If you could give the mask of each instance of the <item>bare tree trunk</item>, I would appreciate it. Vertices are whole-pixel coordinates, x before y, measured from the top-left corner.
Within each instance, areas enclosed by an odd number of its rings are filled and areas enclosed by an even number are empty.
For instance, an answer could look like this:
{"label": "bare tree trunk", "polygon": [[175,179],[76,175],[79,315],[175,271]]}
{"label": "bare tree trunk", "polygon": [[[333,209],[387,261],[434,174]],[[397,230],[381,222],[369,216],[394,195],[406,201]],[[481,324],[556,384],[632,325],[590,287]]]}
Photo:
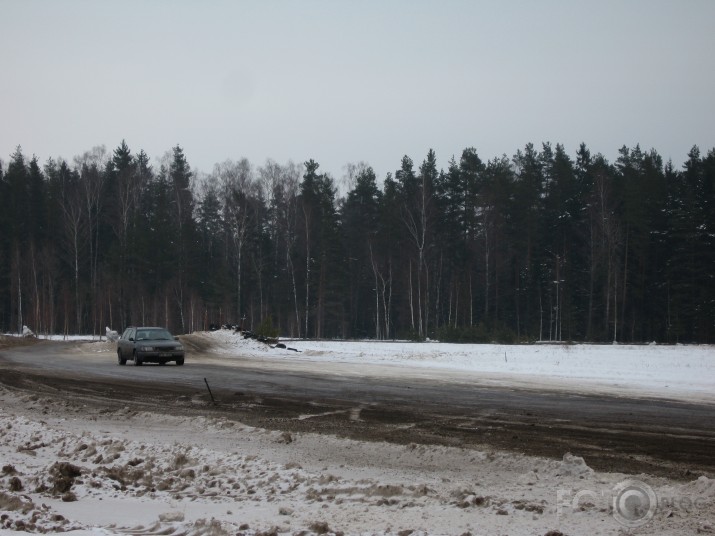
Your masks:
{"label": "bare tree trunk", "polygon": [[[459,280],[455,281],[454,295],[454,299],[455,303],[454,308],[454,319],[453,326],[456,328],[458,324],[459,314],[459,297],[460,299],[459,290]],[[451,296],[452,291],[450,291],[450,302],[452,298]],[[452,325],[452,322],[450,318],[450,325]],[[451,311],[451,305],[450,308]]]}
{"label": "bare tree trunk", "polygon": [[47,312],[48,320],[47,324],[49,333],[55,333],[55,308],[56,304],[55,302],[54,281],[52,277],[47,278],[47,300],[46,300],[48,307],[47,306],[48,311]]}
{"label": "bare tree trunk", "polygon": [[242,257],[243,239],[239,238],[237,241],[237,309],[236,313],[237,315],[237,319],[242,317],[242,310],[243,308],[241,290],[242,264]]}
{"label": "bare tree trunk", "polygon": [[485,210],[484,223],[485,254],[485,294],[484,311],[485,319],[488,319],[489,315],[489,304],[490,282],[490,272],[489,259],[490,255],[489,244],[489,235],[487,218]]}
{"label": "bare tree trunk", "polygon": [[79,255],[78,253],[79,243],[78,229],[77,229],[73,236],[74,271],[75,295],[76,319],[76,327],[77,333],[81,333],[81,311],[79,293]]}
{"label": "bare tree trunk", "polygon": [[606,305],[605,314],[606,332],[606,336],[608,336],[610,320],[610,308],[611,304],[610,300],[611,296],[612,266],[612,254],[609,250],[608,257],[607,275],[606,292]]}
{"label": "bare tree trunk", "polygon": [[615,343],[617,342],[618,324],[618,303],[617,299],[618,291],[618,272],[616,269],[614,272],[614,335],[613,342]]}
{"label": "bare tree trunk", "polygon": [[41,315],[41,297],[38,283],[37,262],[34,241],[30,246],[30,250],[33,282],[34,304],[33,321],[36,327],[35,331],[38,332],[45,331],[45,327]]}
{"label": "bare tree trunk", "polygon": [[[449,288],[448,303],[448,307],[447,326],[453,326],[452,319],[452,307],[453,293],[454,295],[455,302],[457,300],[456,293],[456,289],[453,288],[451,284]],[[456,309],[458,305],[458,301],[455,305],[455,319],[456,317]],[[456,282],[455,285],[456,287]]]}
{"label": "bare tree trunk", "polygon": [[300,339],[300,329],[301,323],[299,313],[298,298],[297,291],[297,287],[295,275],[295,271],[290,252],[287,252],[287,255],[289,267],[290,270],[295,312],[296,328],[298,331],[296,335]]}
{"label": "bare tree trunk", "polygon": [[392,270],[392,260],[388,261],[389,271],[389,276],[387,288],[389,289],[389,293],[386,299],[386,287],[384,279],[381,276],[383,289],[382,293],[383,297],[383,303],[385,326],[385,333],[386,337],[389,337],[391,332],[391,324],[390,317],[392,298],[393,279]]}
{"label": "bare tree trunk", "polygon": [[306,251],[306,262],[305,301],[305,331],[304,335],[307,339],[309,331],[309,301],[310,293],[309,295],[310,287],[310,237],[309,226],[310,220],[309,215],[306,211],[304,205],[303,209],[305,221]]}
{"label": "bare tree trunk", "polygon": [[622,291],[621,311],[621,321],[622,326],[621,333],[624,329],[625,313],[626,309],[627,289],[628,265],[629,251],[629,228],[627,228],[626,231],[625,243],[624,260]]}
{"label": "bare tree trunk", "polygon": [[[426,267],[425,256],[426,241],[428,218],[428,207],[430,199],[428,195],[426,180],[423,175],[422,182],[420,199],[417,201],[419,212],[417,219],[410,210],[405,209],[403,219],[407,229],[417,249],[417,266],[416,270],[417,286],[417,306],[418,324],[416,330],[420,337],[425,336],[426,327],[425,322],[427,314],[426,312],[429,305],[427,297],[423,295],[423,273]],[[410,264],[410,304],[412,319],[412,330],[415,331],[414,310],[412,284],[411,262]],[[425,311],[423,313],[423,300],[424,302]],[[425,289],[427,289],[427,282],[425,281]]]}
{"label": "bare tree trunk", "polygon": [[368,239],[368,246],[369,248],[371,265],[374,277],[375,285],[376,307],[375,325],[376,329],[375,336],[376,336],[376,340],[380,340],[380,330],[381,326],[380,319],[379,288],[378,281],[378,273],[374,257],[372,245]]}
{"label": "bare tree trunk", "polygon": [[538,292],[539,296],[540,318],[539,340],[539,341],[543,341],[543,313],[542,296],[541,285],[539,285],[539,290]]}
{"label": "bare tree trunk", "polygon": [[321,257],[321,261],[318,276],[317,302],[316,307],[315,322],[315,328],[316,338],[320,339],[323,335],[324,305],[325,283],[325,270],[326,262],[325,262],[324,253]]}
{"label": "bare tree trunk", "polygon": [[594,245],[594,234],[593,223],[591,220],[590,229],[590,260],[589,283],[589,296],[588,303],[587,324],[586,333],[589,340],[593,339],[592,327],[593,311],[594,286],[595,270]]}
{"label": "bare tree trunk", "polygon": [[440,254],[440,260],[438,270],[438,274],[436,278],[436,285],[435,310],[435,331],[439,330],[441,324],[440,324],[443,319],[442,315],[440,315],[440,311],[442,295],[441,291],[442,289],[443,265],[443,254]]}
{"label": "bare tree trunk", "polygon": [[[391,304],[392,282],[392,265],[391,260],[388,260],[388,277],[387,282],[381,271],[375,270],[376,278],[379,278],[380,285],[379,287],[382,298],[382,303],[384,327],[384,338],[386,339],[390,337],[390,316]],[[379,313],[376,317],[379,318]]]}
{"label": "bare tree trunk", "polygon": [[469,299],[470,297],[469,308],[470,326],[474,325],[473,311],[474,301],[473,292],[472,279],[472,275],[470,270],[469,277]]}
{"label": "bare tree trunk", "polygon": [[181,327],[181,332],[182,334],[186,333],[185,319],[184,315],[183,300],[183,288],[180,280],[178,285],[175,289],[175,296],[177,304],[179,311]]}
{"label": "bare tree trunk", "polygon": [[413,295],[412,278],[411,259],[409,265],[409,304],[410,308],[411,328],[414,333],[415,330],[414,310],[413,301]]}
{"label": "bare tree trunk", "polygon": [[424,326],[422,336],[427,338],[428,332],[429,309],[430,293],[430,277],[429,268],[425,264],[425,281],[424,304]]}
{"label": "bare tree trunk", "polygon": [[[114,329],[113,313],[113,309],[111,295],[111,291],[108,291],[108,295],[109,317],[109,325]],[[142,324],[145,325],[143,321],[143,318],[142,320]],[[121,326],[122,329],[125,326]]]}
{"label": "bare tree trunk", "polygon": [[23,304],[22,287],[21,266],[19,249],[16,245],[17,271],[17,288],[18,296],[17,294],[18,302],[18,333],[21,334],[23,333]]}
{"label": "bare tree trunk", "polygon": [[515,303],[516,323],[517,341],[521,341],[520,326],[520,297],[521,283],[519,275],[519,269],[517,268],[515,275]]}
{"label": "bare tree trunk", "polygon": [[268,316],[268,311],[264,308],[263,289],[263,281],[262,277],[263,269],[263,263],[260,261],[255,259],[254,255],[253,262],[256,274],[258,280],[259,302],[259,315],[262,319]]}
{"label": "bare tree trunk", "polygon": [[[554,307],[553,302],[551,302],[551,307],[549,307],[549,341],[554,341]],[[552,301],[552,297],[553,295],[551,292],[551,287],[549,284],[549,301]]]}
{"label": "bare tree trunk", "polygon": [[417,299],[418,321],[418,333],[421,338],[423,335],[423,325],[422,302],[422,275],[423,253],[421,249],[418,256],[418,264],[416,277],[417,279]]}

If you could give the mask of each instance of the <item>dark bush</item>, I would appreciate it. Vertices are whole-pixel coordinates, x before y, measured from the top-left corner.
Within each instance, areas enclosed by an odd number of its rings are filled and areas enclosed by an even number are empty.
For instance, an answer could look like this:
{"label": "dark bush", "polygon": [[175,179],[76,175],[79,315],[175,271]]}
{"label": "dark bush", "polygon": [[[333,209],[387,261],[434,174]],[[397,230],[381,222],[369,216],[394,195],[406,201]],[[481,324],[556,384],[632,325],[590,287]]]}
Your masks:
{"label": "dark bush", "polygon": [[261,342],[266,342],[265,340],[277,339],[279,334],[279,329],[273,326],[272,317],[268,316],[269,317],[264,318],[259,325],[255,330],[255,334],[260,338],[266,339]]}

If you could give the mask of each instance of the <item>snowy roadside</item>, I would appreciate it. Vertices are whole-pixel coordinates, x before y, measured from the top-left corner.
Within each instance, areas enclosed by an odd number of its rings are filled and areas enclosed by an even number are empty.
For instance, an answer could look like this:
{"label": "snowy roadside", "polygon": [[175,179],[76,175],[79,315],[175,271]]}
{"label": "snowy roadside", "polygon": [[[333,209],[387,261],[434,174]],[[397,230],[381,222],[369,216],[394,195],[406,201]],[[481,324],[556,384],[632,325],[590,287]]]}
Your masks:
{"label": "snowy roadside", "polygon": [[[226,420],[138,413],[130,409],[107,411],[61,403],[49,398],[0,390],[0,534],[71,531],[78,534],[368,534],[459,535],[464,534],[555,535],[562,534],[715,534],[715,478],[696,474],[686,483],[651,476],[595,472],[575,452],[554,452],[559,461],[491,450],[475,450],[450,447],[363,442],[322,435],[263,430]],[[612,390],[634,396],[646,394],[712,401],[715,382],[713,346],[471,345],[318,341],[285,341],[297,351],[267,346],[227,331],[194,333],[188,339],[209,350],[205,354],[229,363],[247,357],[264,359],[267,366],[318,366],[331,361],[336,367],[373,374],[425,374],[454,380],[476,378],[512,385],[524,383],[569,389]],[[108,341],[77,346],[82,353],[112,353],[116,345]]]}
{"label": "snowy roadside", "polygon": [[253,357],[291,362],[326,362],[398,367],[402,373],[409,369],[431,374],[451,374],[455,377],[477,376],[483,381],[508,385],[518,384],[570,390],[669,398],[715,403],[715,345],[627,345],[549,344],[521,345],[424,343],[396,342],[285,340],[286,347],[296,350],[273,348],[253,340],[246,340],[231,331],[221,330],[214,332],[197,332],[189,336],[202,341],[214,353],[230,358]]}
{"label": "snowy roadside", "polygon": [[[413,374],[468,379],[502,385],[514,385],[622,395],[677,399],[715,404],[715,345],[688,345],[544,344],[522,345],[428,343],[321,340],[282,340],[288,348],[275,348],[251,339],[246,339],[229,329],[211,332],[196,332],[183,337],[213,355],[235,359],[249,357],[278,361],[283,364],[298,363],[336,363],[353,365],[380,367],[379,374],[395,368],[394,374]],[[97,336],[39,336],[40,339],[95,343],[95,352],[114,352],[115,345]]]}
{"label": "snowy roadside", "polygon": [[[660,478],[593,472],[581,458],[564,453],[561,461],[497,452],[446,447],[369,443],[326,436],[263,430],[224,420],[134,412],[128,408],[110,412],[58,403],[52,399],[0,390],[0,487],[1,535],[8,536],[16,531],[47,532],[178,534],[466,534],[546,535],[567,534],[649,534],[683,535],[715,531],[715,480],[702,476],[684,484]],[[629,526],[629,506],[618,485],[635,478],[640,488],[658,497],[643,527]]]}

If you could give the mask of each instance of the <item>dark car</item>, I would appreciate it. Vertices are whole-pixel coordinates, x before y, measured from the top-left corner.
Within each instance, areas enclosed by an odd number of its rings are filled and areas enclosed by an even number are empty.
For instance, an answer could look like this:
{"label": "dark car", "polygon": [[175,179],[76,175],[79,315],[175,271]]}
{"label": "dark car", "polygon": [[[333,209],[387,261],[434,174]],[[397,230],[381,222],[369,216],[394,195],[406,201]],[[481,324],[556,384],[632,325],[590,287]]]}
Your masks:
{"label": "dark car", "polygon": [[129,327],[124,331],[117,344],[117,355],[119,365],[125,365],[127,360],[133,360],[135,366],[139,366],[146,362],[153,362],[163,365],[170,361],[174,361],[178,365],[183,365],[185,356],[183,345],[166,329],[159,327]]}

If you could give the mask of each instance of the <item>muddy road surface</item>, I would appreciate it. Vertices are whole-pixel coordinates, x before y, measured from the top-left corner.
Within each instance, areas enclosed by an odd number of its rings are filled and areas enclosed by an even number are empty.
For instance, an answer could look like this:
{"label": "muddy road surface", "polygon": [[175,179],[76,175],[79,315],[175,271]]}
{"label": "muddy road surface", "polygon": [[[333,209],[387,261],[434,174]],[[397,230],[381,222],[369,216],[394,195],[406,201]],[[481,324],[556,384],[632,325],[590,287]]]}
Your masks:
{"label": "muddy road surface", "polygon": [[400,370],[394,367],[363,367],[358,364],[301,362],[251,358],[225,359],[195,347],[182,367],[170,365],[119,366],[112,350],[95,351],[97,343],[38,342],[32,345],[0,348],[0,384],[20,392],[34,392],[68,403],[111,409],[126,407],[171,414],[219,416],[272,430],[316,432],[372,441],[450,445],[473,449],[490,448],[560,459],[567,451],[584,457],[589,466],[600,471],[651,474],[686,480],[700,474],[715,475],[715,406],[671,400],[608,396],[490,384],[471,376],[444,375],[431,371]]}

